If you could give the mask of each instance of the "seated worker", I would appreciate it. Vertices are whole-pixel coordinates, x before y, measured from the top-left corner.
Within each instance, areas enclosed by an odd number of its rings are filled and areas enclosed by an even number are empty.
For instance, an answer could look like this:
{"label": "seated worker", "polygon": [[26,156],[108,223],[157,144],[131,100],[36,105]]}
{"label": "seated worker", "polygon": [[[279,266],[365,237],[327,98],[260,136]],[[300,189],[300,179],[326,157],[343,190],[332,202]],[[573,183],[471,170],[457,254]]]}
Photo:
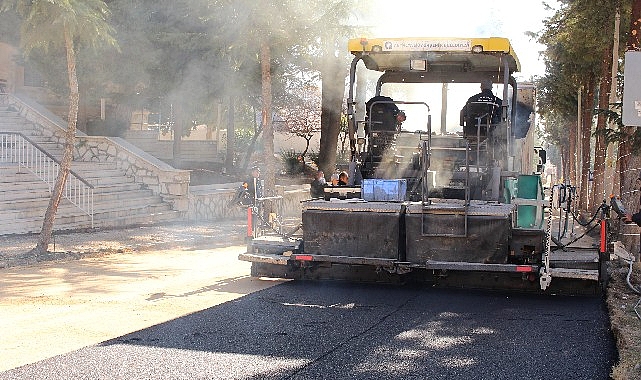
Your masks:
{"label": "seated worker", "polygon": [[330,182],[331,186],[337,186],[339,181],[339,177],[338,173],[333,173],[331,176]]}
{"label": "seated worker", "polygon": [[460,125],[464,127],[464,134],[474,136],[477,134],[477,128],[478,118],[481,118],[482,129],[481,134],[486,135],[485,130],[488,123],[495,124],[500,122],[502,100],[494,95],[492,91],[492,80],[486,79],[481,82],[481,92],[469,98],[460,113]]}
{"label": "seated worker", "polygon": [[366,118],[369,122],[365,124],[365,132],[369,134],[370,124],[372,124],[371,129],[375,130],[394,131],[399,130],[401,125],[406,119],[406,114],[395,105],[392,98],[384,96],[376,96],[367,101],[366,106]]}
{"label": "seated worker", "polygon": [[324,190],[326,183],[324,176],[324,172],[322,170],[318,170],[313,181],[311,182],[310,187],[310,194],[313,199],[320,198],[324,197]]}
{"label": "seated worker", "polygon": [[349,181],[348,174],[346,171],[342,171],[339,175],[338,182],[338,186],[347,186]]}
{"label": "seated worker", "polygon": [[252,200],[263,196],[263,192],[262,185],[260,178],[260,169],[257,165],[251,168],[251,174],[249,178],[243,183],[243,187],[245,187]]}
{"label": "seated worker", "polygon": [[262,197],[262,184],[260,178],[260,169],[256,166],[251,169],[251,174],[247,180],[243,182],[241,186],[237,190],[229,205],[247,206],[251,206],[255,204],[256,198]]}

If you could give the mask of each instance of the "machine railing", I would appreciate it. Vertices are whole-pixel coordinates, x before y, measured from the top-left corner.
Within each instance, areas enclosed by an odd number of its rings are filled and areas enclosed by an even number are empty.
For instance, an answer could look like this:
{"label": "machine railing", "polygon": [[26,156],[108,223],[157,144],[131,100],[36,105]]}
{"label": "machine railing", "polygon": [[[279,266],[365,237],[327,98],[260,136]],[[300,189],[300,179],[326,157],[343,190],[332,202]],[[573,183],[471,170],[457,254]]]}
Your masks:
{"label": "machine railing", "polygon": [[[0,163],[14,163],[18,164],[19,170],[24,168],[35,175],[48,185],[49,191],[52,192],[60,169],[60,162],[54,157],[37,144],[21,133],[15,132],[0,132]],[[80,176],[71,169],[63,190],[62,196],[71,202],[75,206],[89,216],[91,221],[91,228],[94,228],[94,186]]]}

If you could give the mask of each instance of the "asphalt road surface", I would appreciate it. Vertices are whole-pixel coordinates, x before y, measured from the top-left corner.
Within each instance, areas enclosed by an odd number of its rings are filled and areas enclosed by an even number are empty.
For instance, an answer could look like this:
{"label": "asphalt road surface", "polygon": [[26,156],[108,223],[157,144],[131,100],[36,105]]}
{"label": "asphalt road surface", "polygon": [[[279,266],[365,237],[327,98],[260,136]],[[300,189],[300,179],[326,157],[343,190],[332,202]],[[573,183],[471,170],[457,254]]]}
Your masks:
{"label": "asphalt road surface", "polygon": [[597,297],[544,296],[496,292],[438,289],[428,287],[373,285],[338,282],[302,282],[292,281],[263,289],[230,301],[94,345],[0,373],[0,379],[607,379],[616,354],[603,301]]}

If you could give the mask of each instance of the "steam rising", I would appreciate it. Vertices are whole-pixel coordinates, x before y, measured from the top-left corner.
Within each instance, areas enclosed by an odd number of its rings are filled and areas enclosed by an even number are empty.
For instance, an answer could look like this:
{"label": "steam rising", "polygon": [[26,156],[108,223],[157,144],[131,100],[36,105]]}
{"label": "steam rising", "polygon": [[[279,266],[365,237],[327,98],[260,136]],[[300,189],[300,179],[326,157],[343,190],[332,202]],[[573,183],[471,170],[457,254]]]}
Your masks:
{"label": "steam rising", "polygon": [[[301,20],[300,10],[303,5],[283,7],[279,2],[252,2],[248,1],[216,2],[202,0],[189,2],[160,1],[143,5],[120,1],[110,3],[110,7],[114,8],[113,22],[117,23],[118,37],[123,52],[112,63],[120,71],[117,76],[122,80],[122,93],[135,92],[139,97],[131,101],[138,108],[141,102],[148,106],[158,107],[158,99],[163,99],[164,115],[170,115],[169,104],[176,117],[184,117],[186,122],[211,122],[213,117],[206,112],[210,105],[233,96],[259,104],[261,72],[257,53],[261,37],[281,41],[297,36],[277,35],[283,28],[278,24],[288,22],[288,30],[303,30],[305,21]],[[272,44],[273,58],[274,93],[280,93],[285,64],[290,58],[285,51],[277,49],[288,44]]]}

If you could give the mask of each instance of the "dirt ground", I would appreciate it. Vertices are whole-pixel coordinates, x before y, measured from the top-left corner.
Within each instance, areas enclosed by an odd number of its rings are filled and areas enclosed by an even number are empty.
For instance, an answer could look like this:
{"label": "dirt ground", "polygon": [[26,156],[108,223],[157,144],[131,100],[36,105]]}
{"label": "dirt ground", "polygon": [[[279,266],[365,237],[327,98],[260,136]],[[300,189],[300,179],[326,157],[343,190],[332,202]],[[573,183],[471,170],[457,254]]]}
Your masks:
{"label": "dirt ground", "polygon": [[168,224],[152,226],[141,226],[122,229],[115,229],[95,230],[90,232],[60,233],[54,234],[47,254],[36,256],[29,251],[36,246],[38,235],[15,235],[3,236],[0,248],[0,268],[29,265],[54,260],[71,260],[87,257],[93,257],[108,254],[117,254],[161,250],[179,249],[183,250],[206,249],[223,246],[244,244],[245,223],[243,219],[210,223],[188,224]]}
{"label": "dirt ground", "polygon": [[[610,279],[607,291],[607,302],[611,323],[611,327],[617,343],[619,362],[613,369],[612,378],[616,380],[641,379],[641,294],[636,293],[629,286],[626,280],[629,270],[628,264],[620,260],[615,260],[610,263]],[[636,289],[641,291],[641,264],[636,262],[631,273],[630,282]]]}

